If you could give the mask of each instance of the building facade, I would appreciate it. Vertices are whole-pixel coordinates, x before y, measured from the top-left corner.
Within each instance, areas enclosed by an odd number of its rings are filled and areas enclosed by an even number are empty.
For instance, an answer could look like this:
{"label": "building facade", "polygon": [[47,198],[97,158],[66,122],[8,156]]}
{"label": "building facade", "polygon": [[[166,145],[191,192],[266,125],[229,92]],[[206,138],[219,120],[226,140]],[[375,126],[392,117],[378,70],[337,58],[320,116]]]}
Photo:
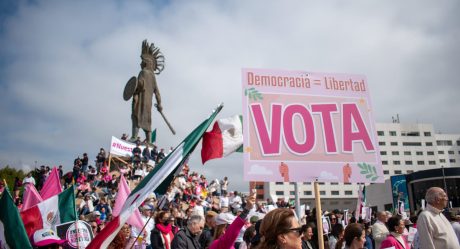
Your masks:
{"label": "building facade", "polygon": [[[376,123],[377,135],[385,180],[389,179],[391,175],[408,174],[422,170],[433,169],[437,168],[460,167],[460,134],[442,134],[436,133],[432,124],[412,124],[390,123]],[[337,208],[354,210],[356,207],[356,201],[358,194],[358,188],[357,184],[348,184],[333,182],[328,183],[320,183],[320,193],[323,210],[329,210]],[[256,182],[249,186],[257,189],[259,200],[263,195],[263,200],[269,198],[273,199],[289,197],[292,200],[295,196],[294,183],[276,182]],[[310,182],[299,183],[299,195],[301,204],[305,204],[310,207],[314,207],[315,200],[313,184]],[[391,192],[390,188],[387,192]]]}

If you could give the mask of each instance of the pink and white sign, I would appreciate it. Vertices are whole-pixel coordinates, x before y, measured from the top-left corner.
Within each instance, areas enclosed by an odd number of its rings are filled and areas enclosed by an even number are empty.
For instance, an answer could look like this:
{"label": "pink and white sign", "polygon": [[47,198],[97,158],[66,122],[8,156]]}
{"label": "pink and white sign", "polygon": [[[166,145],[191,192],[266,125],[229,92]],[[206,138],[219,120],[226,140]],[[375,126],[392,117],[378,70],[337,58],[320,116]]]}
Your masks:
{"label": "pink and white sign", "polygon": [[270,181],[303,182],[318,180],[322,182],[383,182],[384,180],[368,88],[365,76],[361,75],[314,73],[302,71],[287,71],[256,69],[242,69],[243,95],[244,178],[248,181]]}

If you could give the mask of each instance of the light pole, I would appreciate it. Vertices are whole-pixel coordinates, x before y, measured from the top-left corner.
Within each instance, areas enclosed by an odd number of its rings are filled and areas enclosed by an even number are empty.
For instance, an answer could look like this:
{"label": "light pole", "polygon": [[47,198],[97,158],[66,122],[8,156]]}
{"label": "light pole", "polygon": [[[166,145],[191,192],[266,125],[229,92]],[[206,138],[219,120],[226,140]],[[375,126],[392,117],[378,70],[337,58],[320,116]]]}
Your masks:
{"label": "light pole", "polygon": [[441,165],[443,178],[444,188],[444,189],[446,193],[448,192],[447,187],[446,180],[445,176],[444,167],[445,166]]}

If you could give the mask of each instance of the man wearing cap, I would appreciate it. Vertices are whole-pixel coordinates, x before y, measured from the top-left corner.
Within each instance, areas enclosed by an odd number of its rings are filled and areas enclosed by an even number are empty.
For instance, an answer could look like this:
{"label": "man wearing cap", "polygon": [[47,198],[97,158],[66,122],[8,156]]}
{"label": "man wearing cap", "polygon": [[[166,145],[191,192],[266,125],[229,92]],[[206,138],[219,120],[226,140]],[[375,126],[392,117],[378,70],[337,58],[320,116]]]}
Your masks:
{"label": "man wearing cap", "polygon": [[131,229],[131,237],[128,245],[132,245],[136,240],[136,239],[140,233],[142,237],[145,244],[146,242],[146,248],[149,249],[151,248],[151,244],[150,235],[151,232],[155,226],[155,223],[153,218],[149,220],[149,218],[152,214],[152,210],[151,206],[147,205],[143,205],[142,208],[142,213],[141,217],[145,226],[144,230],[142,231],[142,235],[140,229],[134,226]]}
{"label": "man wearing cap", "polygon": [[49,248],[53,246],[60,246],[66,243],[67,241],[68,240],[63,240],[58,237],[55,231],[54,231],[50,229],[42,229],[35,231],[31,239],[33,240],[32,243],[34,247],[39,248]]}
{"label": "man wearing cap", "polygon": [[200,236],[202,231],[204,227],[204,217],[197,215],[192,215],[187,221],[187,226],[183,229],[182,229],[175,235],[173,240],[171,244],[171,249],[200,249],[202,248],[199,241]]}

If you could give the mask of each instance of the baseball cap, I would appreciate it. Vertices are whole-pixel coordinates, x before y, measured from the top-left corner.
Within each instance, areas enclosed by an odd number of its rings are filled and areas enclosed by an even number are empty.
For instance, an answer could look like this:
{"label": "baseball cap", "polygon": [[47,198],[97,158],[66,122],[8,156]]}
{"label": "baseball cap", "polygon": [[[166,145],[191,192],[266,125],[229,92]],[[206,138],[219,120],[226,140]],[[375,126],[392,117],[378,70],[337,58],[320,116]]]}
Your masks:
{"label": "baseball cap", "polygon": [[94,211],[93,214],[97,216],[100,216],[102,214],[98,211]]}
{"label": "baseball cap", "polygon": [[40,247],[45,246],[56,244],[61,245],[68,241],[66,240],[60,239],[54,231],[50,229],[41,229],[34,232],[33,237],[33,242],[34,246]]}
{"label": "baseball cap", "polygon": [[255,224],[259,219],[260,218],[256,215],[253,215],[250,219],[250,223]]}
{"label": "baseball cap", "polygon": [[152,210],[152,207],[149,205],[146,204],[142,206],[142,209],[145,210]]}
{"label": "baseball cap", "polygon": [[229,224],[230,224],[234,221],[235,217],[235,216],[229,213],[220,213],[215,217],[216,225]]}

